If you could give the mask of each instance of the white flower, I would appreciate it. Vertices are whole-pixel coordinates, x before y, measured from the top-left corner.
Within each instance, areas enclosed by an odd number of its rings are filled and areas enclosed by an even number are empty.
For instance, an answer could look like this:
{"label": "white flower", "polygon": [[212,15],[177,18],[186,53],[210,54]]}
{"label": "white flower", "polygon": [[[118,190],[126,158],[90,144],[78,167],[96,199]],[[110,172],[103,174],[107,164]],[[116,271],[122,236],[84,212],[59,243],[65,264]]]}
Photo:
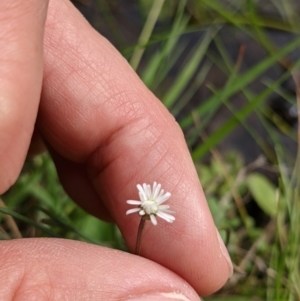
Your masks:
{"label": "white flower", "polygon": [[153,225],[157,225],[156,215],[170,223],[172,223],[176,218],[171,214],[175,213],[169,210],[169,205],[161,205],[171,197],[171,193],[167,192],[165,193],[163,189],[161,189],[161,185],[154,182],[152,189],[150,185],[145,183],[142,185],[138,184],[137,187],[139,194],[140,200],[127,200],[127,203],[133,205],[137,205],[140,207],[131,209],[126,212],[126,215],[133,213],[138,212],[140,216],[148,216],[153,224]]}

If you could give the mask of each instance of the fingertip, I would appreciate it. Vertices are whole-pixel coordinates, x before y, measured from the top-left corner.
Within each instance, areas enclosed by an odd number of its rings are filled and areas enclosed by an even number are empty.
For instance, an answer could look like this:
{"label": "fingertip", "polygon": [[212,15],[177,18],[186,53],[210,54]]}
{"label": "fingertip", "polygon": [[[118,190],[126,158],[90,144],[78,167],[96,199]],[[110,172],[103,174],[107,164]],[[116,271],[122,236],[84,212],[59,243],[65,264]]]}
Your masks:
{"label": "fingertip", "polygon": [[15,1],[0,1],[0,47],[1,51],[0,74],[0,111],[1,115],[0,126],[0,164],[1,168],[0,177],[0,194],[6,191],[15,181],[20,171],[26,156],[34,126],[40,97],[42,82],[43,58],[43,33],[48,1],[44,0],[37,1],[33,0],[26,1],[19,0]]}
{"label": "fingertip", "polygon": [[220,248],[222,254],[228,265],[228,278],[230,278],[233,274],[233,265],[230,256],[226,247],[224,243],[218,230],[216,229],[218,241]]}

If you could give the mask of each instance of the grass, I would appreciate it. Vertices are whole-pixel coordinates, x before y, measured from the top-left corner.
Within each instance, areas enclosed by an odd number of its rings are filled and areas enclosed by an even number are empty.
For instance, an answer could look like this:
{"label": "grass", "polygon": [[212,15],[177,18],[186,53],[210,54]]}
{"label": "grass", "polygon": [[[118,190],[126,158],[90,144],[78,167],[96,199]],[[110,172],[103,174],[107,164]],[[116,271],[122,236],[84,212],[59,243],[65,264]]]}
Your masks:
{"label": "grass", "polygon": [[[271,0],[263,2],[251,0],[239,1],[204,0],[178,1],[163,0],[149,1],[139,0],[139,11],[144,25],[136,44],[127,46],[118,33],[118,22],[109,4],[104,7],[107,25],[112,31],[119,48],[127,58],[144,82],[162,101],[178,121],[183,130],[216,223],[220,228],[225,227],[232,230],[228,247],[235,266],[235,273],[222,290],[206,300],[233,300],[237,301],[260,300],[300,300],[300,218],[300,201],[299,190],[300,154],[296,155],[289,148],[298,148],[299,130],[288,123],[268,106],[269,101],[279,96],[283,102],[296,106],[296,98],[292,91],[287,90],[286,83],[293,81],[298,92],[300,88],[297,72],[300,60],[295,54],[300,45],[300,39],[295,35],[300,33],[300,19],[296,13],[295,0]],[[87,214],[71,201],[64,192],[57,178],[55,167],[47,153],[26,162],[19,180],[3,197],[3,202],[0,206],[0,239],[8,239],[23,236],[39,236],[62,237],[79,240],[126,250],[121,234],[114,225],[105,223]],[[254,140],[252,148],[259,148],[259,155],[249,163],[237,150],[228,148],[228,141],[241,129]],[[290,37],[282,44],[274,43],[274,33]],[[253,46],[259,53],[249,61],[249,49]],[[218,126],[213,125],[223,112],[227,117],[220,120]],[[239,42],[238,46],[231,46],[232,42]],[[289,147],[285,142],[289,138]]]}

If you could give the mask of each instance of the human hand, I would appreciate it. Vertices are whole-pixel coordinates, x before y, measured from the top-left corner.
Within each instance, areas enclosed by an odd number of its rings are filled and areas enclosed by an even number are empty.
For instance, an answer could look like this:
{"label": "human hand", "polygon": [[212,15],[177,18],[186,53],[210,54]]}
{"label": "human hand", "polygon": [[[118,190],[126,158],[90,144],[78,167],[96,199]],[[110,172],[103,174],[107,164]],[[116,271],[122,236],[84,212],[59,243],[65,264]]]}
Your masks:
{"label": "human hand", "polygon": [[[142,257],[70,240],[46,239],[26,239],[1,242],[0,291],[1,300],[161,300],[165,300],[160,293],[177,293],[175,300],[197,300],[196,290],[200,295],[210,294],[222,286],[232,271],[232,266],[226,250],[218,235],[180,128],[161,103],[143,84],[131,68],[110,43],[93,30],[68,0],[51,0],[47,11],[47,0],[17,0],[0,2],[0,43],[1,47],[0,76],[1,105],[0,134],[0,162],[2,169],[0,180],[0,193],[5,192],[16,179],[24,162],[35,124],[49,148],[65,190],[82,207],[99,218],[117,223],[130,249],[134,251],[139,215],[125,216],[128,207],[125,200],[137,198],[136,183],[157,181],[163,184],[163,188],[173,194],[169,202],[176,215],[176,221],[170,224],[160,220],[158,226],[147,225],[143,235]],[[43,34],[46,15],[45,39],[43,44]],[[172,301],[171,294],[163,296]]]}

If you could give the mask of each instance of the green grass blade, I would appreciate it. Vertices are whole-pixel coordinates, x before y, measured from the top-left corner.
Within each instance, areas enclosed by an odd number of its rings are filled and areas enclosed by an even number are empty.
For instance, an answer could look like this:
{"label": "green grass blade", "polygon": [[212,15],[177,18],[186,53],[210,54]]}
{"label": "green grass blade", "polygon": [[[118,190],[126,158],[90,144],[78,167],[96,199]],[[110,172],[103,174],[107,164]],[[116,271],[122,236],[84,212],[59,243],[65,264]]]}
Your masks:
{"label": "green grass blade", "polygon": [[[173,56],[179,56],[181,51],[178,51],[178,47],[183,50],[185,45],[176,46],[177,43],[180,37],[183,33],[187,26],[188,20],[184,15],[185,1],[181,1],[176,14],[174,23],[171,30],[168,34],[162,50],[151,57],[144,71],[142,71],[141,78],[145,84],[153,90],[158,84],[166,75],[168,71],[173,65],[175,61]],[[172,55],[173,62],[171,61],[166,62],[166,59]],[[156,78],[159,74],[160,79]],[[164,75],[162,75],[162,70]]]}
{"label": "green grass blade", "polygon": [[130,60],[130,64],[135,71],[137,69],[143,54],[145,50],[145,46],[148,42],[151,37],[152,32],[156,23],[160,13],[165,0],[154,0],[152,6],[145,24],[143,29],[139,38],[138,44]]}
{"label": "green grass blade", "polygon": [[177,77],[171,88],[162,99],[162,103],[163,102],[167,108],[171,108],[173,106],[179,95],[181,95],[184,90],[199,66],[199,65],[203,58],[211,42],[213,37],[216,33],[215,30],[209,30],[205,35],[201,41],[194,47],[192,53],[188,59],[187,59],[181,72]]}
{"label": "green grass blade", "polygon": [[202,144],[193,151],[192,156],[194,160],[198,160],[202,158],[206,153],[231,132],[234,128],[236,126],[240,123],[240,121],[245,119],[255,108],[273,92],[273,89],[277,87],[285,80],[290,76],[290,72],[287,72],[282,76],[269,87],[266,89],[245,106],[238,112],[236,114],[239,118],[233,117],[230,119],[221,127],[216,131]]}
{"label": "green grass blade", "polygon": [[47,227],[41,223],[37,222],[26,217],[8,208],[6,208],[0,207],[0,211],[1,213],[10,215],[14,218],[27,224],[31,225],[37,229],[38,229],[52,237],[59,237],[59,235],[52,231]]}
{"label": "green grass blade", "polygon": [[[225,89],[222,90],[216,95],[211,96],[205,103],[196,108],[196,112],[200,117],[205,116],[213,111],[214,112],[218,109],[221,103],[220,96],[224,99],[228,98],[243,89],[262,74],[273,65],[280,59],[297,48],[300,44],[300,38],[297,38],[284,47],[276,53],[269,57],[268,57],[245,73],[239,76],[238,80],[231,85],[230,86],[226,85]],[[184,129],[193,124],[193,119],[191,115],[183,119],[180,123],[181,127]]]}
{"label": "green grass blade", "polygon": [[206,62],[198,73],[195,79],[191,85],[183,95],[181,96],[179,101],[174,106],[171,110],[171,113],[175,116],[177,116],[180,112],[186,106],[193,96],[198,90],[205,80],[209,71],[210,71],[212,64],[207,62]]}

